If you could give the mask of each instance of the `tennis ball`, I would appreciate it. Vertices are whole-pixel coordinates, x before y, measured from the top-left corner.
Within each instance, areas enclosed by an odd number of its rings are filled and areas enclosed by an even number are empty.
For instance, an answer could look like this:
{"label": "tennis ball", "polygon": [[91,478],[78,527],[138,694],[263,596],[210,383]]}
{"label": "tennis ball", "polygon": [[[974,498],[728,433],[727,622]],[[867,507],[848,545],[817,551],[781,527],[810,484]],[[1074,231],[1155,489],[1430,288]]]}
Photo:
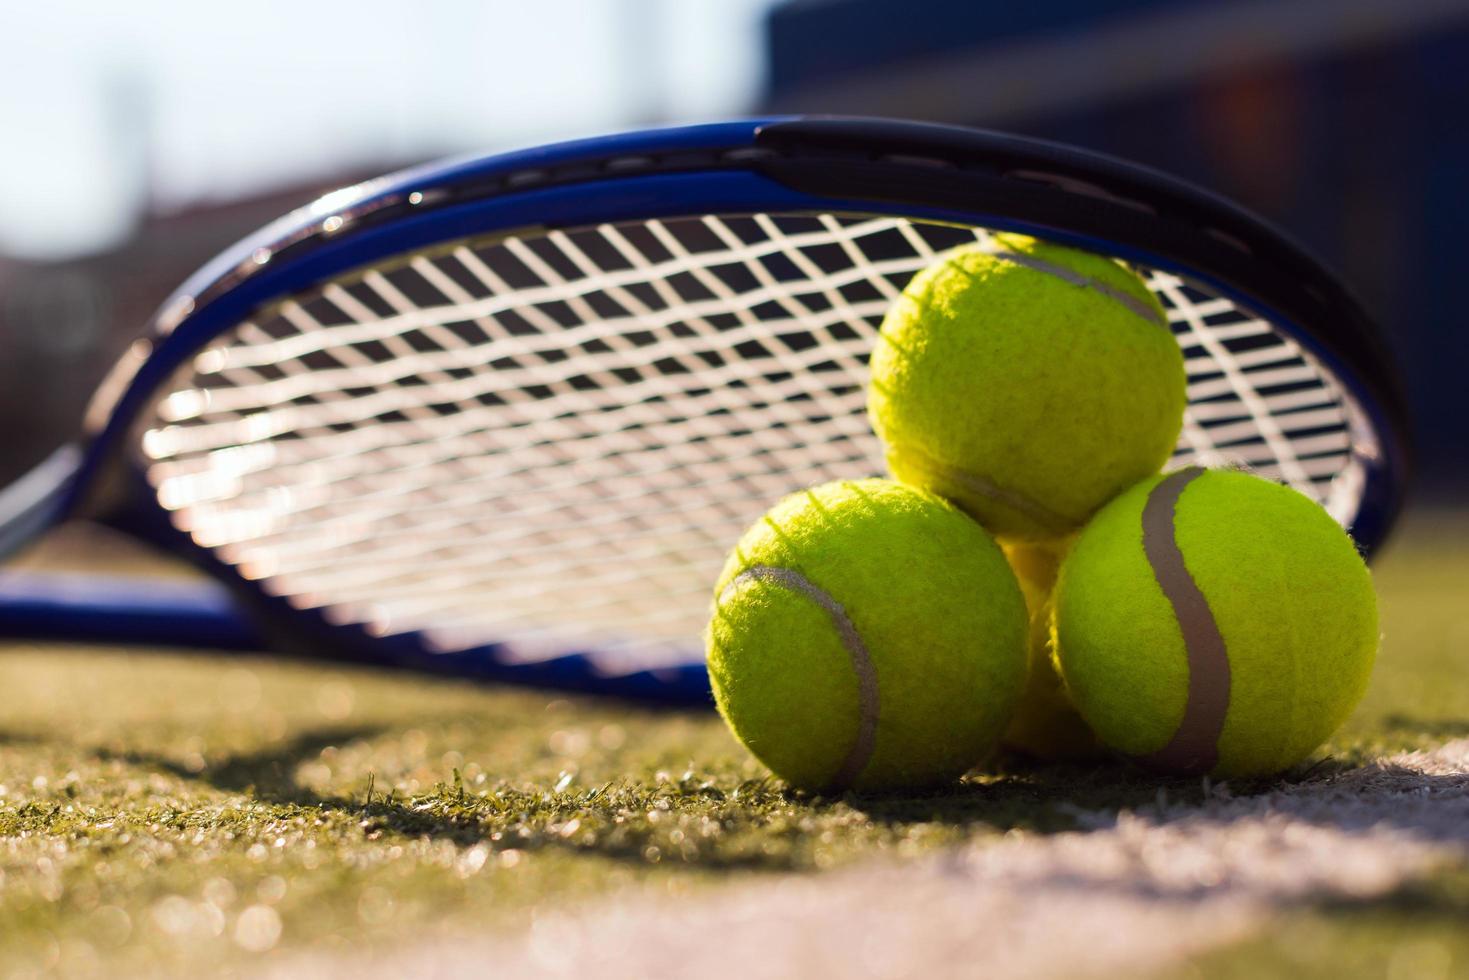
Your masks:
{"label": "tennis ball", "polygon": [[1062,676],[1083,717],[1109,747],[1160,771],[1238,777],[1276,774],[1303,760],[1339,727],[1364,693],[1378,644],[1377,610],[1370,574],[1348,535],[1319,505],[1294,490],[1245,473],[1190,468],[1142,482],[1100,510],[1062,564],[1056,594],[1056,648]]}
{"label": "tennis ball", "polygon": [[1001,743],[1007,748],[1042,761],[1080,761],[1100,758],[1103,748],[1076,709],[1064,687],[1053,658],[1053,590],[1061,560],[1069,542],[1064,540],[1040,544],[1009,541],[1000,542],[1020,585],[1029,614],[1029,677]]}
{"label": "tennis ball", "polygon": [[741,537],[718,579],[711,621],[706,634],[709,671],[717,705],[736,737],[770,769],[796,787],[825,792],[917,790],[955,780],[995,747],[1026,679],[1026,610],[1018,585],[997,545],[979,525],[936,496],[888,480],[831,482],[785,498]]}
{"label": "tennis ball", "polygon": [[1030,539],[1056,538],[1075,529],[1112,496],[1160,469],[1177,443],[1186,399],[1183,359],[1160,305],[1139,277],[1112,259],[1016,235],[999,234],[987,245],[963,246],[914,277],[887,313],[872,355],[868,410],[895,478],[950,498],[997,535]]}

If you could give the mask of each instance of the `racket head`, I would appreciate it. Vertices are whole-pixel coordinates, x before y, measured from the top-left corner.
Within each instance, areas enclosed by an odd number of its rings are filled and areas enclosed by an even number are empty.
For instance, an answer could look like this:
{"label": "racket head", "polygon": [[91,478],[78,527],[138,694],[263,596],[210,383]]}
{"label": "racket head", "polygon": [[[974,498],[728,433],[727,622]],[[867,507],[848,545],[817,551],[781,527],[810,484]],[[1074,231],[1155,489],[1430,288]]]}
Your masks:
{"label": "racket head", "polygon": [[90,448],[61,492],[65,509],[77,513],[108,462],[130,471],[136,491],[127,522],[178,547],[243,589],[299,636],[368,659],[603,690],[634,677],[633,687],[703,696],[699,629],[722,551],[778,496],[819,480],[880,473],[882,456],[862,414],[864,356],[888,300],[936,253],[996,230],[1018,231],[1112,255],[1144,269],[1167,307],[1190,363],[1190,420],[1177,463],[1242,462],[1317,496],[1369,552],[1385,535],[1400,503],[1408,464],[1400,392],[1373,326],[1339,282],[1288,240],[1232,205],[1159,174],[1067,148],[970,130],[865,120],[773,119],[634,133],[422,168],[328,195],[225,253],[179,290],[92,407]]}

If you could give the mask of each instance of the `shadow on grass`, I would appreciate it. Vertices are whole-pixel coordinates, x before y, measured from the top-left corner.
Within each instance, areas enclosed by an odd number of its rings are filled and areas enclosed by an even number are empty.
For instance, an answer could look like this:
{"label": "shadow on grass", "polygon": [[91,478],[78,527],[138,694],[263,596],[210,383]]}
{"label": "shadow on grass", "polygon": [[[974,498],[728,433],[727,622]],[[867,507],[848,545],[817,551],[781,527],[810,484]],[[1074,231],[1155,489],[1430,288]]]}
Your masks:
{"label": "shadow on grass", "polygon": [[1445,740],[1469,737],[1469,719],[1422,719],[1402,714],[1391,714],[1385,719],[1383,725],[1388,732],[1428,737],[1438,740]]}
{"label": "shadow on grass", "polygon": [[1376,916],[1387,913],[1422,923],[1435,920],[1453,922],[1461,925],[1469,920],[1469,866],[1441,872],[1428,878],[1409,882],[1386,894],[1368,897],[1348,896],[1334,896],[1315,903],[1314,908],[1324,913],[1342,916],[1365,914]]}
{"label": "shadow on grass", "polygon": [[447,814],[427,813],[391,794],[375,793],[370,782],[361,796],[316,793],[296,780],[296,770],[303,764],[319,757],[323,750],[357,740],[374,738],[388,730],[383,726],[344,726],[309,730],[263,750],[233,754],[208,761],[201,767],[190,767],[167,755],[134,750],[118,752],[103,748],[90,750],[99,760],[120,762],[147,770],[166,773],[182,781],[201,783],[218,790],[289,809],[304,808],[327,814],[341,814],[408,837],[446,838],[467,846],[485,839],[489,832],[470,812]]}
{"label": "shadow on grass", "polygon": [[1207,813],[1208,818],[1224,821],[1256,817],[1278,805],[1295,808],[1297,820],[1355,830],[1385,822],[1425,839],[1469,842],[1469,821],[1444,820],[1445,812],[1408,805],[1435,798],[1469,816],[1469,773],[1437,774],[1384,763],[1355,764],[1347,759],[1327,758],[1305,763],[1279,776],[1230,780],[1223,788],[1200,777],[1164,777],[1116,760],[1083,764],[1039,764],[1016,758],[1002,758],[995,774],[971,778],[952,790],[921,796],[847,796],[844,801],[877,822],[896,824],[931,822],[1048,834],[1107,826],[1112,816],[1122,811],[1145,811],[1151,819],[1164,823]]}
{"label": "shadow on grass", "polygon": [[[984,824],[1001,831],[1014,829],[1050,833],[1081,829],[1076,816],[1089,812],[1105,813],[1166,804],[1200,805],[1210,796],[1219,780],[1210,781],[1198,776],[1165,776],[1109,756],[1082,762],[1043,762],[1016,753],[1002,753],[991,765],[992,772],[972,777],[952,789],[927,795],[847,796],[847,801],[878,821],[899,823],[934,821],[956,824]],[[1354,768],[1348,762],[1326,758],[1296,768],[1279,777],[1229,781],[1231,796],[1248,796],[1323,778]]]}
{"label": "shadow on grass", "polygon": [[348,805],[350,801],[338,797],[317,795],[295,781],[295,771],[302,764],[319,756],[323,750],[356,740],[372,738],[386,730],[381,726],[347,726],[307,731],[264,750],[230,755],[205,763],[202,768],[189,767],[166,755],[139,751],[115,752],[104,748],[93,750],[96,757],[108,761],[118,761],[143,768],[167,773],[181,780],[202,782],[219,790],[246,795],[275,804],[315,807]]}
{"label": "shadow on grass", "polygon": [[[1163,823],[1201,812],[1194,807],[1210,802],[1209,819],[1230,820],[1254,817],[1277,804],[1250,805],[1251,796],[1279,791],[1305,794],[1310,805],[1295,816],[1316,823],[1352,828],[1361,820],[1393,823],[1414,834],[1469,840],[1469,818],[1452,826],[1394,800],[1438,795],[1459,808],[1469,802],[1469,774],[1438,776],[1391,766],[1354,767],[1332,759],[1295,770],[1282,778],[1232,783],[1222,796],[1201,778],[1165,779],[1120,762],[1036,765],[1017,758],[1001,757],[991,773],[972,777],[950,790],[918,795],[821,797],[792,792],[770,779],[731,785],[692,775],[682,783],[623,781],[599,788],[502,787],[484,795],[445,785],[407,799],[366,786],[354,794],[319,793],[298,781],[298,770],[331,746],[378,737],[388,730],[381,726],[336,726],[308,730],[263,749],[215,757],[189,766],[175,756],[139,750],[80,749],[101,760],[119,762],[281,808],[271,819],[305,809],[326,817],[344,833],[363,833],[370,838],[448,840],[465,847],[483,843],[496,850],[558,851],[645,866],[651,849],[667,850],[679,820],[720,825],[725,840],[673,865],[689,868],[785,871],[811,867],[813,842],[825,829],[868,828],[854,832],[902,837],[910,826],[939,824],[960,831],[947,839],[958,841],[977,833],[1017,830],[1045,834],[1105,827],[1118,811],[1145,811]],[[1360,813],[1336,799],[1344,794],[1372,804]],[[0,743],[40,739],[0,731]],[[575,820],[589,832],[564,831]]]}
{"label": "shadow on grass", "polygon": [[[382,727],[358,726],[308,730],[264,749],[209,758],[202,767],[186,765],[173,756],[143,751],[90,750],[100,759],[124,763],[274,805],[346,815],[369,833],[376,831],[398,838],[448,839],[463,847],[485,842],[497,849],[560,850],[646,865],[648,848],[667,845],[667,830],[646,816],[669,797],[684,812],[742,824],[751,836],[782,845],[711,850],[688,864],[706,868],[785,871],[808,865],[801,852],[808,832],[788,820],[792,807],[805,810],[818,821],[839,816],[838,809],[851,810],[899,835],[906,824],[941,823],[960,830],[1027,830],[1044,833],[1076,829],[1074,810],[1101,810],[1146,804],[1158,800],[1159,781],[1124,765],[1028,766],[1007,764],[1006,770],[939,792],[921,795],[821,798],[788,791],[773,779],[744,783],[736,791],[697,781],[684,785],[630,783],[560,795],[548,789],[508,791],[484,798],[447,785],[409,800],[368,787],[357,795],[319,794],[297,781],[297,770],[329,747],[381,735]],[[567,839],[549,831],[552,824],[574,818],[618,828],[591,841]],[[1199,780],[1182,781],[1171,791],[1173,799],[1203,793]]]}
{"label": "shadow on grass", "polygon": [[1020,760],[1004,760],[996,773],[971,778],[951,789],[922,795],[849,795],[843,800],[879,823],[902,824],[935,822],[962,827],[987,827],[1000,832],[1016,829],[1040,833],[1054,833],[1078,829],[1076,812],[1126,809],[1154,803],[1162,791],[1172,799],[1203,798],[1204,792],[1200,779],[1162,781],[1125,764],[1110,761],[1084,765],[1028,763]]}
{"label": "shadow on grass", "polygon": [[[304,808],[326,816],[343,816],[371,839],[382,837],[396,841],[420,839],[447,840],[463,847],[486,843],[495,850],[558,851],[588,855],[639,865],[648,865],[648,847],[668,844],[663,827],[636,819],[619,835],[603,835],[592,842],[567,839],[548,825],[580,816],[621,824],[626,814],[651,813],[667,785],[631,784],[560,794],[548,789],[513,790],[484,797],[457,786],[438,785],[433,792],[405,799],[367,784],[360,795],[320,794],[297,782],[295,771],[330,747],[383,734],[385,727],[360,726],[322,728],[304,732],[266,749],[218,757],[192,768],[170,755],[135,750],[83,749],[98,760],[119,762],[282,808],[272,817],[285,817]],[[798,863],[757,848],[745,851],[711,854],[684,867],[787,871]],[[717,789],[688,787],[686,799],[738,806]],[[785,804],[786,794],[771,788],[763,801]]]}

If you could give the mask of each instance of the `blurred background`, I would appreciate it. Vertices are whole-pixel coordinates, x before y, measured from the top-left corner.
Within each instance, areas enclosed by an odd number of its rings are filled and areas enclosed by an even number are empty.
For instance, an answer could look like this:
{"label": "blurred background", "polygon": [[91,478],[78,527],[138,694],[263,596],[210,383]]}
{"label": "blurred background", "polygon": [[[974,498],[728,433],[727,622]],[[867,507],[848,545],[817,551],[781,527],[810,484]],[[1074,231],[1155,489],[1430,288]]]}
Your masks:
{"label": "blurred background", "polygon": [[1406,376],[1417,434],[1421,494],[1449,494],[1469,480],[1469,417],[1460,394],[1469,364],[1469,341],[1453,290],[1465,262],[1459,229],[1469,217],[1469,0],[1041,0],[1019,5],[936,0],[423,0],[411,5],[374,0],[258,1],[244,6],[141,0],[128,4],[56,0],[7,8],[0,74],[0,481],[20,473],[75,431],[91,388],[175,285],[224,246],[325,190],[430,158],[643,126],[777,112],[872,114],[967,124],[1062,140],[1162,168],[1237,200],[1283,227],[1343,274],[1386,329]]}

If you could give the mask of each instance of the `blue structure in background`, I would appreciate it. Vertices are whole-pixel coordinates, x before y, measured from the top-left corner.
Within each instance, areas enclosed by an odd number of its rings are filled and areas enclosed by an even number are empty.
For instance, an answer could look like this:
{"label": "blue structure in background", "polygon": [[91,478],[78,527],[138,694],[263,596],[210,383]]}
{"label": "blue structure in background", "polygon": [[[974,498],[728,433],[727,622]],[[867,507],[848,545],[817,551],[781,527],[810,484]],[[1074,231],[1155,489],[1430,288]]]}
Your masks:
{"label": "blue structure in background", "polygon": [[1469,332],[1462,328],[1458,287],[1464,276],[1464,229],[1469,219],[1469,4],[1413,0],[1297,0],[1228,4],[1150,0],[994,4],[949,0],[795,0],[773,10],[768,26],[770,68],[765,110],[891,115],[1001,129],[1075,144],[1157,167],[1230,197],[1272,220],[1341,272],[1388,332],[1407,379],[1418,437],[1420,474],[1430,487],[1469,478],[1469,416],[1460,393],[1469,363]]}

